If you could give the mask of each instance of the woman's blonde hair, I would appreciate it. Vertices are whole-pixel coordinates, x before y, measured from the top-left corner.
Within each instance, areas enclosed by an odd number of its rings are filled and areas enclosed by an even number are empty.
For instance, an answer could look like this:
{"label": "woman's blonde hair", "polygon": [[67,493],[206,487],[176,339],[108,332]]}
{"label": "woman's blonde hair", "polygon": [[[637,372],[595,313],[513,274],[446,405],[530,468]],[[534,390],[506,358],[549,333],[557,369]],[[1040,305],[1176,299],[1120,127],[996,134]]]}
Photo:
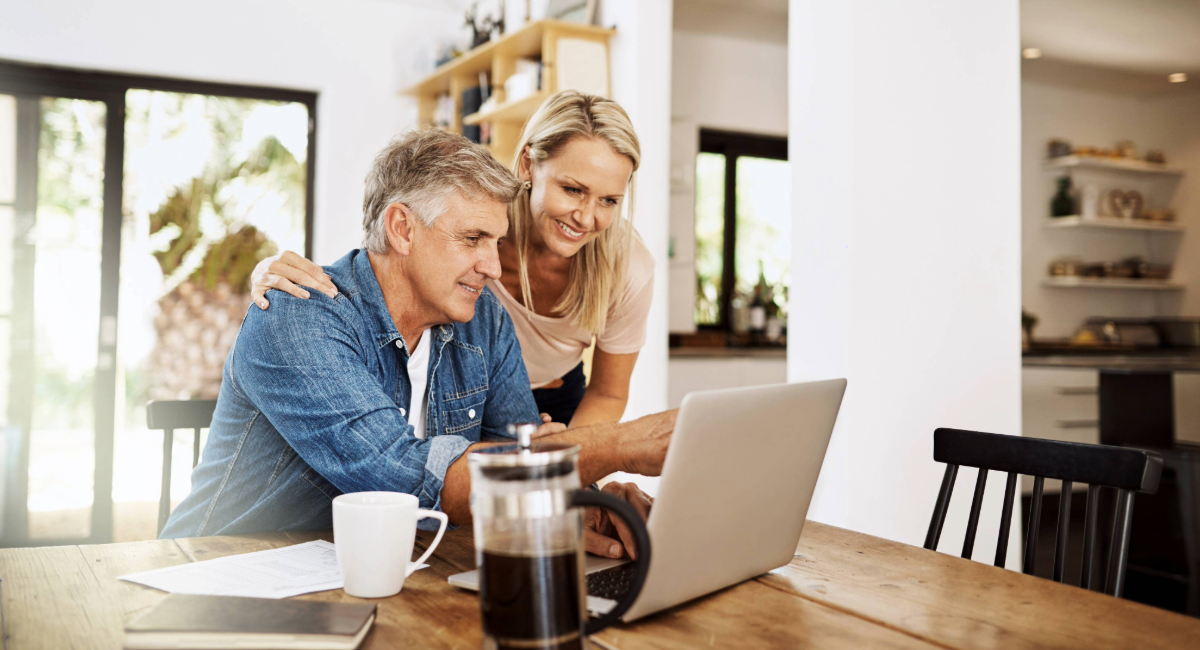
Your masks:
{"label": "woman's blonde hair", "polygon": [[[604,331],[611,296],[622,284],[625,269],[622,263],[627,258],[633,235],[632,222],[636,172],[640,163],[640,146],[628,114],[615,102],[603,97],[564,90],[548,98],[526,124],[517,146],[512,171],[519,176],[522,158],[527,156],[531,166],[554,156],[573,138],[582,136],[601,139],[610,145],[616,153],[627,157],[634,163],[623,208],[609,226],[572,257],[567,289],[552,310],[598,337]],[[533,312],[533,304],[526,262],[533,221],[529,191],[521,191],[508,208],[512,231],[511,240],[517,251],[523,305]]]}

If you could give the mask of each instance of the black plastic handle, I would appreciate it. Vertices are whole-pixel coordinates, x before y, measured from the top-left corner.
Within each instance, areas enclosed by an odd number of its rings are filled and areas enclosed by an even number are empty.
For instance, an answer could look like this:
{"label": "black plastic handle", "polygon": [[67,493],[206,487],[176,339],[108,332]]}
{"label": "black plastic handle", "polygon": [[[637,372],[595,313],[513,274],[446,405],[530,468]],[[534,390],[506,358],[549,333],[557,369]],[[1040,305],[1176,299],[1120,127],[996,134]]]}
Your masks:
{"label": "black plastic handle", "polygon": [[638,513],[626,501],[610,494],[590,489],[579,489],[572,494],[570,507],[596,506],[605,508],[610,510],[624,521],[634,536],[637,556],[636,560],[637,570],[629,591],[615,607],[602,617],[589,620],[585,627],[584,634],[589,636],[597,633],[618,621],[621,616],[632,607],[644,584],[650,566],[651,548],[648,532]]}

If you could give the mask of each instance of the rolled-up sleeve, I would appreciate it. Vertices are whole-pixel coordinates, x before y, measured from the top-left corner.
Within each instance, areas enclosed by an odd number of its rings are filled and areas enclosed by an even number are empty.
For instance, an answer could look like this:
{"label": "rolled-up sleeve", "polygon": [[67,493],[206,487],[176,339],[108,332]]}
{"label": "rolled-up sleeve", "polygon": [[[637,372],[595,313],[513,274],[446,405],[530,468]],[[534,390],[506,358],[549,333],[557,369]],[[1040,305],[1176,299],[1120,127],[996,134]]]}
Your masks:
{"label": "rolled-up sleeve", "polygon": [[440,495],[447,469],[473,442],[461,436],[445,435],[419,440],[396,404],[367,367],[373,361],[375,341],[362,341],[349,322],[358,315],[341,293],[335,300],[314,291],[310,300],[301,300],[282,294],[272,295],[270,310],[251,308],[234,347],[231,378],[235,387],[254,403],[301,459],[343,493],[366,491],[395,491],[417,495],[423,508],[441,509]]}

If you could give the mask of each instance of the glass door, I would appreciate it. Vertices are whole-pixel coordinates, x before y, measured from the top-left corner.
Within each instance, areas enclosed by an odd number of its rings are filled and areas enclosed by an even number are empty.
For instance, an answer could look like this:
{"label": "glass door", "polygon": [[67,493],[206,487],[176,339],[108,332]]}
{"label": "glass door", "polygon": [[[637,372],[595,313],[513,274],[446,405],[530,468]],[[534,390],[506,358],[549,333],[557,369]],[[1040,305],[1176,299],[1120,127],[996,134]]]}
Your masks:
{"label": "glass door", "polygon": [[114,329],[116,321],[102,317],[106,143],[108,106],[104,100],[0,94],[0,269],[0,362],[5,366],[3,396],[4,513],[0,535],[7,542],[42,544],[88,541],[108,530],[96,530],[97,509],[110,512],[106,490],[98,490],[97,443],[111,437],[111,426],[104,432],[102,400],[106,378],[111,386],[113,354],[102,349],[105,337],[101,322]]}

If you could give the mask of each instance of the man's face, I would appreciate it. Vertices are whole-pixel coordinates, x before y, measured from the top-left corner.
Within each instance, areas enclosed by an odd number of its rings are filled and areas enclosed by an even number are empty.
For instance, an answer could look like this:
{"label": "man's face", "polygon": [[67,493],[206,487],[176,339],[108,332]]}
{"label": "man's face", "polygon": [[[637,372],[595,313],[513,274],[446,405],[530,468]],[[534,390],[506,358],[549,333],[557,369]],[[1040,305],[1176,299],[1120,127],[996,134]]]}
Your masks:
{"label": "man's face", "polygon": [[508,233],[507,205],[491,199],[470,199],[455,191],[445,202],[445,212],[437,218],[432,226],[426,226],[418,219],[414,219],[412,248],[407,263],[413,288],[422,307],[436,322],[467,322],[474,316],[475,304],[487,280],[500,278],[501,269],[498,254],[498,241]]}

